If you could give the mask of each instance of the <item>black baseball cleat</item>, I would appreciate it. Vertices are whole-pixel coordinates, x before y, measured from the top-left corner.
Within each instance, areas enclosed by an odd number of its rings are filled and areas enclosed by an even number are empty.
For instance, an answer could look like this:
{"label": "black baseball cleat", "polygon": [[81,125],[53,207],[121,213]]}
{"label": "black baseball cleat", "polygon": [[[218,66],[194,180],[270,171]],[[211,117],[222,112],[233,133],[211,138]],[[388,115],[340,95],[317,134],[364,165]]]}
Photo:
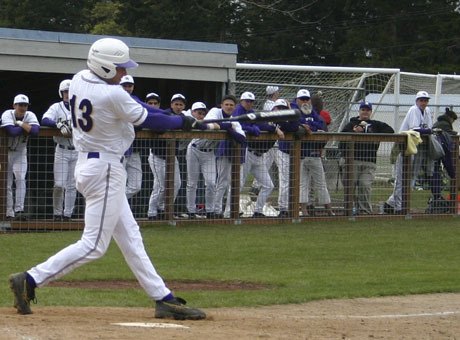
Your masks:
{"label": "black baseball cleat", "polygon": [[27,221],[28,219],[28,215],[23,211],[19,211],[15,212],[15,220],[20,221]]}
{"label": "black baseball cleat", "polygon": [[155,318],[166,318],[178,320],[200,320],[206,318],[206,314],[202,311],[198,309],[185,306],[186,302],[183,298],[176,297],[172,299],[167,301],[156,301],[155,314]]}
{"label": "black baseball cleat", "polygon": [[19,314],[23,314],[24,315],[28,314],[32,314],[30,306],[30,301],[36,303],[35,288],[30,286],[26,279],[26,274],[27,273],[23,272],[10,275],[9,280],[10,287],[14,295],[14,306]]}
{"label": "black baseball cleat", "polygon": [[389,204],[386,201],[383,206],[383,212],[386,214],[394,214],[395,212],[395,211],[394,207]]}
{"label": "black baseball cleat", "polygon": [[252,218],[266,218],[267,216],[262,213],[258,212],[254,212],[252,216]]}
{"label": "black baseball cleat", "polygon": [[290,216],[289,212],[287,211],[280,211],[278,217],[283,218],[289,218]]}

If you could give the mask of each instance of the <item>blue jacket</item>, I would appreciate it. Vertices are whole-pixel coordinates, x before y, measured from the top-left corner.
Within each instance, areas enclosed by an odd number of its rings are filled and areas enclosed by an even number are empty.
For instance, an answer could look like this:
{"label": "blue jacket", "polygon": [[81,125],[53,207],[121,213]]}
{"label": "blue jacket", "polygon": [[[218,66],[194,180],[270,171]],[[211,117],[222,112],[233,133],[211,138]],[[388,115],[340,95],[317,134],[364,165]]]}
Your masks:
{"label": "blue jacket", "polygon": [[[277,126],[264,122],[255,123],[245,122],[241,122],[242,129],[247,133],[245,134],[255,136],[260,136],[261,131],[275,132]],[[255,141],[253,140],[251,141],[247,141],[248,150],[263,153],[267,152],[271,148],[272,148],[275,142],[274,140],[259,140]],[[255,112],[252,110],[246,111],[241,104],[238,104],[231,116],[239,116],[245,114]]]}

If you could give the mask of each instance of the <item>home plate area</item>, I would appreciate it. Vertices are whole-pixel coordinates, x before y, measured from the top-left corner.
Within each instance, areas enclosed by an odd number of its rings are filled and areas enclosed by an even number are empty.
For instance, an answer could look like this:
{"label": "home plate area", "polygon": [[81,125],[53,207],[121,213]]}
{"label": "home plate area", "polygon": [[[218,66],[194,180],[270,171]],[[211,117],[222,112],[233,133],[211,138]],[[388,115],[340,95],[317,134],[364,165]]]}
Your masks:
{"label": "home plate area", "polygon": [[115,325],[127,327],[133,327],[154,328],[181,328],[185,329],[189,328],[189,327],[177,324],[169,323],[154,323],[134,322],[127,322],[125,323],[112,323],[112,325]]}

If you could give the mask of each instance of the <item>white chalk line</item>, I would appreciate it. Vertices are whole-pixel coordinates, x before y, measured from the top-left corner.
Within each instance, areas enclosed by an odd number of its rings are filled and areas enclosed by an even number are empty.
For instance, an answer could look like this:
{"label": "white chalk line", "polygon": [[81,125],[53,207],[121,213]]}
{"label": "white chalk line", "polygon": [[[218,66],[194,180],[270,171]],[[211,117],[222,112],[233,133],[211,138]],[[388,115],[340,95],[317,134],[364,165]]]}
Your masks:
{"label": "white chalk line", "polygon": [[312,318],[319,319],[317,318],[340,319],[368,319],[391,318],[407,318],[422,317],[443,316],[447,316],[451,315],[460,314],[460,311],[445,311],[441,312],[425,313],[403,314],[394,314],[372,315],[340,315],[326,316],[328,315],[320,316],[306,316],[306,318]]}
{"label": "white chalk line", "polygon": [[184,329],[188,329],[189,327],[177,324],[169,323],[154,323],[134,322],[128,322],[124,323],[110,323],[113,325],[128,327],[133,327],[154,328],[173,328],[177,329],[179,328]]}

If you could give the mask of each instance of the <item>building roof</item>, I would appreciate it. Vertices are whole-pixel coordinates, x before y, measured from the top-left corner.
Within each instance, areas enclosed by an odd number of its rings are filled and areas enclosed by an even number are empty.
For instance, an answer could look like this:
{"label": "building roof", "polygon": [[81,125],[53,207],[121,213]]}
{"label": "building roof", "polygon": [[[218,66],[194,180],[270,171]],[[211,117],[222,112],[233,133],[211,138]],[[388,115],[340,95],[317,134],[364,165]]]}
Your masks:
{"label": "building roof", "polygon": [[[234,78],[238,50],[237,45],[233,44],[170,40],[112,36],[125,42],[131,48],[131,57],[142,66],[132,72],[133,76],[138,76],[168,79],[199,80],[208,81],[225,82]],[[86,60],[89,47],[94,41],[107,36],[85,34],[4,28],[0,28],[0,40],[2,47],[0,51],[0,70],[60,73],[74,73],[86,67]]]}

